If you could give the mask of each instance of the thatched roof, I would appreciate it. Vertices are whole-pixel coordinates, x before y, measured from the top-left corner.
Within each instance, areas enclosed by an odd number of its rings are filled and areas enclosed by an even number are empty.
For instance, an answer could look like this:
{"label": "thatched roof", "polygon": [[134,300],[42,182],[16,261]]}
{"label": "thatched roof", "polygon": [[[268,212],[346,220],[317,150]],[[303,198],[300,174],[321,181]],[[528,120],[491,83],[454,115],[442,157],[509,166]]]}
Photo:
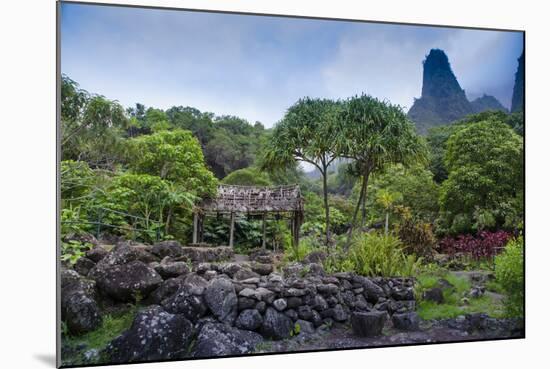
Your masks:
{"label": "thatched roof", "polygon": [[298,185],[293,185],[270,187],[229,185],[219,185],[216,198],[204,200],[198,207],[204,212],[217,213],[238,213],[257,214],[287,212],[303,212],[303,199]]}

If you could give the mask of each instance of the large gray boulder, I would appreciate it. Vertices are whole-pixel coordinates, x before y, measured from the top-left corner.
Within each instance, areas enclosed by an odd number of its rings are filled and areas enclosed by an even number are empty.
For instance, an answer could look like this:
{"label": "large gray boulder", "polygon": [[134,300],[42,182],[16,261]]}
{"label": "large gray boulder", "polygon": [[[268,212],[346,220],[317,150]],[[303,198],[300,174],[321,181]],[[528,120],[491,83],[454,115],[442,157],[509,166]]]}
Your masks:
{"label": "large gray boulder", "polygon": [[162,278],[156,271],[140,261],[134,261],[127,264],[105,267],[95,278],[99,290],[117,301],[127,302],[145,298],[163,282]]}
{"label": "large gray boulder", "polygon": [[202,296],[205,290],[208,285],[208,281],[203,278],[195,273],[192,273],[187,275],[184,279],[184,285],[187,291],[193,295]]}
{"label": "large gray boulder", "polygon": [[156,305],[160,305],[164,300],[169,298],[176,294],[180,288],[184,283],[184,278],[170,278],[160,283],[162,284],[149,295],[147,303]]}
{"label": "large gray boulder", "polygon": [[218,357],[222,356],[247,354],[253,352],[257,345],[263,341],[262,336],[253,332],[232,327],[226,325],[221,323],[208,322],[203,325],[197,338],[194,353],[194,357]]}
{"label": "large gray boulder", "polygon": [[91,278],[95,279],[108,269],[114,266],[118,265],[122,265],[138,260],[139,256],[137,249],[132,247],[126,242],[120,242],[115,247],[96,263],[95,267],[91,270],[88,276]]}
{"label": "large gray boulder", "polygon": [[363,337],[373,337],[381,335],[387,316],[387,312],[376,312],[354,312],[351,317],[351,323],[353,332],[357,335]]}
{"label": "large gray boulder", "polygon": [[232,282],[230,280],[223,278],[216,278],[210,281],[204,292],[204,296],[206,304],[211,311],[220,322],[232,325],[237,316],[238,310],[238,301],[236,292]]}
{"label": "large gray boulder", "polygon": [[154,244],[151,250],[152,253],[162,259],[167,256],[174,258],[179,257],[183,255],[182,246],[178,241],[172,240],[164,241]]}
{"label": "large gray boulder", "polygon": [[61,273],[61,316],[67,327],[69,332],[76,335],[85,333],[96,329],[102,323],[102,317],[98,305],[95,300],[94,282],[85,280],[73,270],[63,270]]}
{"label": "large gray boulder", "polygon": [[205,262],[218,262],[231,259],[234,254],[233,248],[228,246],[206,247],[191,247],[187,246],[182,248],[182,255],[191,261],[200,263]]}
{"label": "large gray boulder", "polygon": [[208,309],[203,298],[199,296],[192,294],[190,290],[182,286],[178,291],[178,292],[171,297],[163,301],[162,304],[166,311],[176,314],[183,314],[188,319],[195,322],[206,314]]}
{"label": "large gray boulder", "polygon": [[130,328],[121,335],[115,339],[107,346],[106,351],[113,363],[124,363],[140,361],[149,361],[173,359],[185,357],[195,332],[192,324],[182,314],[172,314],[165,311],[159,306],[154,305],[147,308],[137,314]]}
{"label": "large gray boulder", "polygon": [[263,336],[269,338],[277,340],[284,339],[290,337],[292,331],[294,327],[292,320],[287,316],[270,307],[268,307],[265,313],[263,323],[261,328],[261,332]]}
{"label": "large gray boulder", "polygon": [[359,280],[364,290],[364,295],[367,301],[374,304],[378,302],[379,299],[386,296],[384,290],[378,285],[369,279],[369,278],[357,276],[355,278]]}
{"label": "large gray boulder", "polygon": [[180,261],[175,262],[171,262],[161,263],[155,267],[155,271],[156,271],[165,279],[172,278],[187,274],[190,272],[190,269],[186,262]]}

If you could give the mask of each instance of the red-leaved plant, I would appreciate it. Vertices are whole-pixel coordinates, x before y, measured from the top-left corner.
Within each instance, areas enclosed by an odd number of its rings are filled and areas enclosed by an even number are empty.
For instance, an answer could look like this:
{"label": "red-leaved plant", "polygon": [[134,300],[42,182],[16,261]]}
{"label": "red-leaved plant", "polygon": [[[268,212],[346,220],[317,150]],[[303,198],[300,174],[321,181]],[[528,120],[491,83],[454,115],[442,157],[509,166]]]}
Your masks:
{"label": "red-leaved plant", "polygon": [[440,240],[438,247],[440,252],[452,255],[459,253],[467,254],[478,260],[490,258],[499,253],[505,245],[508,240],[512,237],[512,234],[508,232],[500,230],[495,232],[484,231],[478,232],[475,236],[468,234],[455,237],[446,237]]}

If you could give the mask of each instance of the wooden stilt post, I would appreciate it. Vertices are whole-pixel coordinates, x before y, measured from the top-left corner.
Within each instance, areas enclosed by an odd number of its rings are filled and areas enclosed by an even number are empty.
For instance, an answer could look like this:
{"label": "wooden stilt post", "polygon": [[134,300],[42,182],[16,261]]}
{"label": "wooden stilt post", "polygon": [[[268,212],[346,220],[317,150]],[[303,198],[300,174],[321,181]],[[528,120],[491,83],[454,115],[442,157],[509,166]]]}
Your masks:
{"label": "wooden stilt post", "polygon": [[198,225],[198,241],[199,243],[203,243],[204,241],[204,225],[206,217],[205,214],[203,214],[199,216]]}
{"label": "wooden stilt post", "polygon": [[295,242],[295,219],[293,216],[290,221],[291,237],[291,241],[293,249],[296,249],[297,246]]}
{"label": "wooden stilt post", "polygon": [[299,245],[300,233],[301,224],[301,220],[300,216],[298,212],[294,212],[294,234],[296,247],[300,246]]}
{"label": "wooden stilt post", "polygon": [[265,249],[265,213],[263,213],[262,216],[262,249],[266,250]]}
{"label": "wooden stilt post", "polygon": [[230,229],[229,242],[229,246],[232,247],[233,247],[234,235],[234,214],[232,211],[230,214]]}
{"label": "wooden stilt post", "polygon": [[198,216],[197,212],[194,212],[193,215],[193,242],[195,245],[198,241]]}

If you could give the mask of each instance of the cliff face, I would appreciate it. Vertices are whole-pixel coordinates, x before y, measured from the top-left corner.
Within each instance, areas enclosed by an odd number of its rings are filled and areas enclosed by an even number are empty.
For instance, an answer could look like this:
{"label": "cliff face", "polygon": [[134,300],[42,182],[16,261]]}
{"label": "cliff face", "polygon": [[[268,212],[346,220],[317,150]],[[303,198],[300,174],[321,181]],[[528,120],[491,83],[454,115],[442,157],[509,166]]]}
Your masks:
{"label": "cliff face", "polygon": [[464,117],[465,115],[474,113],[474,110],[470,103],[467,99],[464,91],[459,84],[452,70],[446,54],[442,50],[436,49],[432,49],[426,58],[423,64],[423,79],[422,94],[420,98],[416,99],[408,114],[409,118],[416,123],[419,133],[426,133],[427,129],[433,126],[446,124]]}
{"label": "cliff face", "polygon": [[484,95],[470,102],[474,113],[480,113],[489,110],[493,110],[507,112],[509,111],[494,97],[490,95]]}
{"label": "cliff face", "polygon": [[524,111],[524,76],[525,64],[524,53],[523,51],[518,61],[518,68],[516,72],[515,78],[515,82],[513,92],[511,106],[511,111],[514,112]]}

